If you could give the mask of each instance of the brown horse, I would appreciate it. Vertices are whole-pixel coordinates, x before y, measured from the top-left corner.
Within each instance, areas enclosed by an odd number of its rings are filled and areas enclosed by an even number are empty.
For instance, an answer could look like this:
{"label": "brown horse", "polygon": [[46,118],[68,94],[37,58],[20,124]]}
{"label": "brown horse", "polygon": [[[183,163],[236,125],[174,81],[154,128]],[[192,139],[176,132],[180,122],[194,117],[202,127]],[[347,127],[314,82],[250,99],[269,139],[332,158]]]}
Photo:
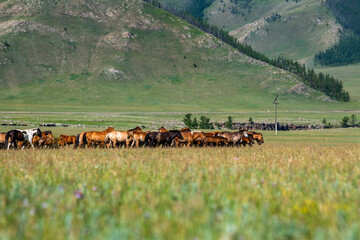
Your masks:
{"label": "brown horse", "polygon": [[259,145],[260,145],[264,143],[264,141],[262,133],[257,132],[253,131],[248,132],[251,133],[253,137],[253,138],[258,144]]}
{"label": "brown horse", "polygon": [[248,138],[244,137],[243,137],[241,142],[238,143],[241,144],[245,147],[247,145],[249,145],[251,148],[254,143],[255,142],[252,134],[248,132]]}
{"label": "brown horse", "polygon": [[233,146],[241,143],[243,137],[248,137],[247,132],[246,130],[241,130],[238,132],[222,132],[216,133],[216,135],[214,136],[224,137],[228,139],[229,144],[233,145]]}
{"label": "brown horse", "polygon": [[6,140],[5,136],[6,138],[6,133],[0,133],[0,147],[1,149],[4,145]]}
{"label": "brown horse", "polygon": [[127,148],[133,139],[134,133],[133,131],[112,131],[105,136],[104,141],[105,144],[110,143],[109,147],[111,147],[115,148],[119,142],[120,145],[124,143]]}
{"label": "brown horse", "polygon": [[70,135],[60,135],[58,142],[58,146],[62,146],[63,147],[68,146],[72,144],[76,145],[75,144],[76,136]]}
{"label": "brown horse", "polygon": [[205,139],[206,136],[200,131],[192,131],[188,128],[184,128],[184,129],[179,130],[182,135],[184,139],[182,140],[181,140],[177,138],[174,139],[174,144],[183,146],[185,144],[189,147],[196,143],[198,147],[199,145],[199,144],[203,143]]}
{"label": "brown horse", "polygon": [[36,135],[33,138],[33,145],[38,147],[39,148],[44,148],[42,147],[47,146],[49,148],[53,147],[56,141],[53,135],[52,136],[52,131],[45,131],[41,133],[42,137],[40,137]]}
{"label": "brown horse", "polygon": [[161,127],[157,130],[160,132],[169,132],[169,130],[168,130],[162,126],[163,127]]}
{"label": "brown horse", "polygon": [[224,145],[228,146],[229,144],[229,142],[227,138],[218,136],[208,136],[210,137],[206,137],[204,143],[205,147],[209,146],[207,145],[213,146],[214,146],[214,145],[218,147],[222,145]]}
{"label": "brown horse", "polygon": [[104,140],[107,134],[115,130],[113,127],[110,127],[105,130],[101,132],[93,131],[82,133],[82,137],[79,138],[79,144],[81,147],[84,143],[84,139],[86,139],[88,149],[91,145],[100,144],[101,148],[102,146],[103,148]]}
{"label": "brown horse", "polygon": [[146,133],[147,134],[151,132],[149,131],[145,132],[135,132],[133,137],[133,141],[131,147],[137,146],[136,147],[142,146],[145,142]]}

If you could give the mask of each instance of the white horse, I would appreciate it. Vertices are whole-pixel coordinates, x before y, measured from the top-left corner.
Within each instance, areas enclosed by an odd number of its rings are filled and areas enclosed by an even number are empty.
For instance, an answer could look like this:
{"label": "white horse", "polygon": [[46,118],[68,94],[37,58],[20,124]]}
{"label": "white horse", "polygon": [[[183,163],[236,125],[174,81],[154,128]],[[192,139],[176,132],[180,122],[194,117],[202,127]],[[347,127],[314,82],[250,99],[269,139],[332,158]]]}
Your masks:
{"label": "white horse", "polygon": [[30,142],[32,148],[34,148],[33,142],[33,138],[35,135],[39,135],[37,136],[42,137],[42,134],[39,128],[35,128],[31,129],[21,130],[17,129],[18,131],[22,131],[24,136],[25,141],[24,142],[22,148],[23,150],[25,146],[25,142],[28,141]]}

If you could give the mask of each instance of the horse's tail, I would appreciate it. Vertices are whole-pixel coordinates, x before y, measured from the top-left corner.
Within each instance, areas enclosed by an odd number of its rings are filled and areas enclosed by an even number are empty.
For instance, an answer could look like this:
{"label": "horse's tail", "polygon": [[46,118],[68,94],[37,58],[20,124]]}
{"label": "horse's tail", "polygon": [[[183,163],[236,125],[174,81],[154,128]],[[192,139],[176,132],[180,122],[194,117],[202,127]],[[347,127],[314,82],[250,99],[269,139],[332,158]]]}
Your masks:
{"label": "horse's tail", "polygon": [[5,140],[4,147],[2,148],[6,149],[7,149],[7,148],[9,141],[10,136],[10,132],[7,132],[6,137],[5,135]]}
{"label": "horse's tail", "polygon": [[75,149],[79,147],[79,144],[80,140],[79,142],[80,138],[80,134],[78,134],[75,139],[74,146]]}
{"label": "horse's tail", "polygon": [[86,144],[87,144],[87,140],[86,136],[87,132],[84,132],[81,139],[80,144],[81,142],[80,146],[82,146]]}
{"label": "horse's tail", "polygon": [[109,133],[105,136],[104,143],[105,144],[107,144],[110,140],[110,133]]}

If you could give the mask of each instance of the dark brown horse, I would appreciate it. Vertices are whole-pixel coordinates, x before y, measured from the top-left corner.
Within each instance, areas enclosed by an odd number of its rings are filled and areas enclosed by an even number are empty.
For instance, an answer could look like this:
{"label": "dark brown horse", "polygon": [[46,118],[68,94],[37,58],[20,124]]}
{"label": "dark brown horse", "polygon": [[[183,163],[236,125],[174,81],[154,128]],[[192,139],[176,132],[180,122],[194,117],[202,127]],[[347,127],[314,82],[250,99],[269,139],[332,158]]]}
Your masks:
{"label": "dark brown horse", "polygon": [[4,149],[5,147],[8,151],[9,150],[11,146],[12,147],[16,149],[18,141],[20,141],[24,143],[25,139],[24,134],[24,132],[19,130],[12,130],[8,132],[7,131],[5,138]]}
{"label": "dark brown horse", "polygon": [[180,139],[181,140],[183,140],[183,137],[179,130],[172,130],[171,131],[165,132],[151,132],[146,135],[145,140],[145,146],[150,147],[155,147],[161,145],[164,147],[167,146],[171,146],[173,142],[173,141],[176,137]]}

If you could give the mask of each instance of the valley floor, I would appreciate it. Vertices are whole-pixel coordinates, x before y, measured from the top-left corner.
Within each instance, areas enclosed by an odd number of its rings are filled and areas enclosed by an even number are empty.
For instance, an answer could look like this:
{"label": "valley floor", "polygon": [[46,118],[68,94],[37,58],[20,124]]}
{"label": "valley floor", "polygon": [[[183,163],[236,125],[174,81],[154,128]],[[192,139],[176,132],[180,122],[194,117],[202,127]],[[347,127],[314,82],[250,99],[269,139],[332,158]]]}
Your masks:
{"label": "valley floor", "polygon": [[0,151],[0,238],[32,239],[36,238],[71,239],[85,238],[90,239],[247,239],[342,239],[347,238],[356,239],[360,237],[359,228],[360,224],[358,180],[360,176],[360,129],[332,129],[328,130],[281,132],[276,136],[271,132],[264,132],[265,144],[248,148],[215,148],[201,149],[197,148],[141,149],[88,149],[74,150],[70,149],[48,150]]}

